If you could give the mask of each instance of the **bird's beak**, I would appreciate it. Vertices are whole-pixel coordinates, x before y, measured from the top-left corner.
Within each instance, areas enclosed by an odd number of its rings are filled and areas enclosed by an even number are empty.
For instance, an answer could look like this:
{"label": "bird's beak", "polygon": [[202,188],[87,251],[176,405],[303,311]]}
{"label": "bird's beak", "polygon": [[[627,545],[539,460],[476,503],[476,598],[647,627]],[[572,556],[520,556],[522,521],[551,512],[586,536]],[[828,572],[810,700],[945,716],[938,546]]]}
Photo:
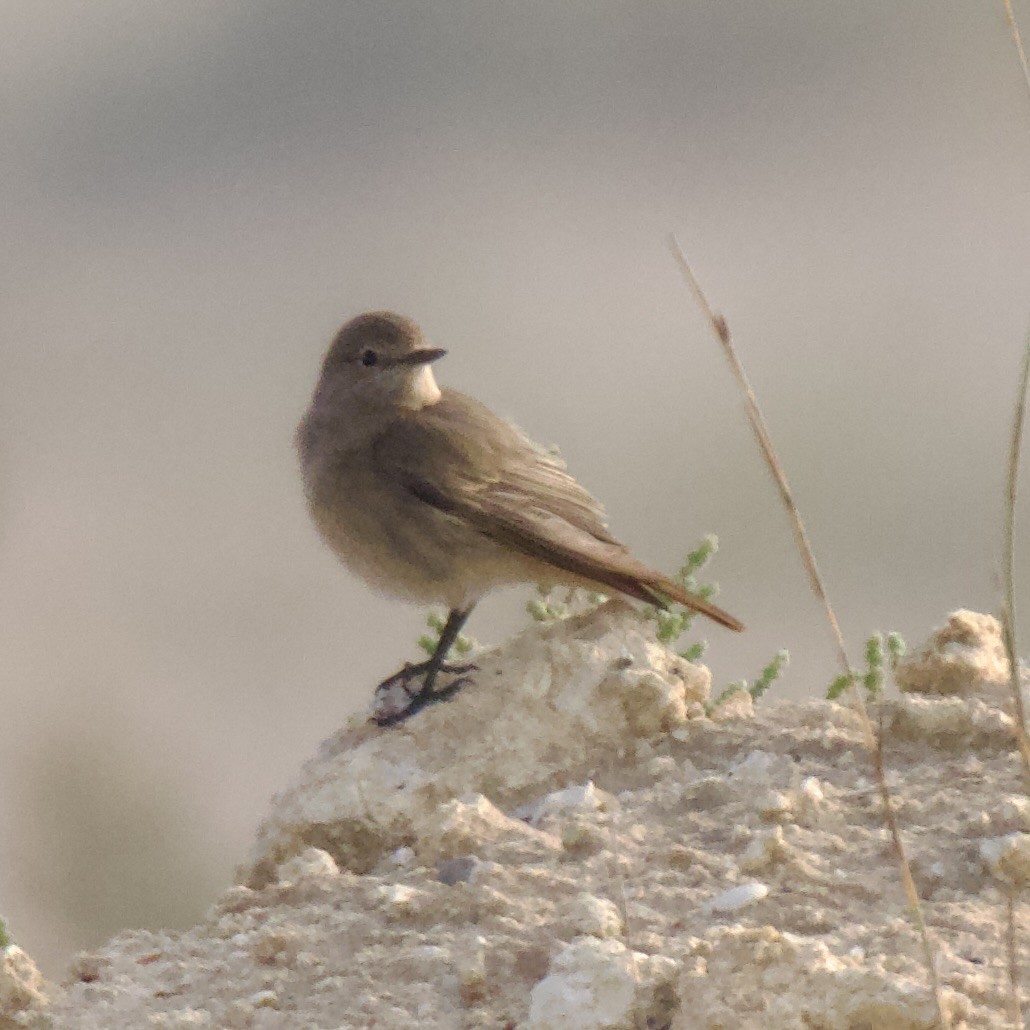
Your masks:
{"label": "bird's beak", "polygon": [[443,349],[435,348],[425,348],[412,351],[407,354],[395,359],[397,364],[412,365],[424,365],[433,362],[446,355],[447,351]]}

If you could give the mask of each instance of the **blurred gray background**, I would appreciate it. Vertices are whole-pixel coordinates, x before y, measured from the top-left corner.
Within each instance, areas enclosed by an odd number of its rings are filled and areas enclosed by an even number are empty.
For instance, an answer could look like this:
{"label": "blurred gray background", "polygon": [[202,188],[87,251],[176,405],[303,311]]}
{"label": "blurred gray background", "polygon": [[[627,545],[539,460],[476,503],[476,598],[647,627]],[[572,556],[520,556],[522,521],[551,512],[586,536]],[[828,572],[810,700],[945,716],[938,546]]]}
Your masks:
{"label": "blurred gray background", "polygon": [[[788,525],[745,422],[737,389],[664,244],[669,230],[678,233],[714,303],[728,318],[786,465],[855,654],[870,630],[899,629],[915,644],[953,607],[995,608],[1005,450],[1019,357],[1030,311],[1030,107],[998,0],[617,3],[606,0],[420,3],[103,0],[33,4],[0,2],[3,272],[0,398],[0,906],[19,941],[58,975],[71,953],[126,925],[189,925],[230,878],[269,796],[413,649],[426,613],[377,597],[335,565],[306,520],[290,441],[327,343],[340,321],[368,307],[390,307],[415,317],[450,355],[437,367],[440,381],[473,392],[546,444],[558,442],[574,473],[607,503],[613,527],[643,558],[671,571],[706,531],[719,533],[721,601],[750,625],[742,638],[705,626],[716,683],[753,675],[780,646],[794,657],[781,694],[819,695],[836,672],[832,645],[795,553]],[[498,641],[525,625],[525,589],[489,600],[469,628],[482,641]],[[1022,576],[1022,634],[1030,640],[1030,577]],[[1030,32],[1030,4],[1016,10]]]}

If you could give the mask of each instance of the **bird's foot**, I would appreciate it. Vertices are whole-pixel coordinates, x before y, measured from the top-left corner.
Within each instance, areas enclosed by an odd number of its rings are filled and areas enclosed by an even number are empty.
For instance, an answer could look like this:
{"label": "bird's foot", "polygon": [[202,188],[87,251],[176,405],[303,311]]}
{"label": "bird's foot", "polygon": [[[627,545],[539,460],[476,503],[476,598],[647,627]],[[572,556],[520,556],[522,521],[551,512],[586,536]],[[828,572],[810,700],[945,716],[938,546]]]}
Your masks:
{"label": "bird's foot", "polygon": [[[427,706],[450,698],[472,677],[467,674],[477,670],[476,664],[452,665],[437,663],[431,659],[417,664],[408,663],[397,673],[380,683],[374,694],[372,719],[378,726],[390,726],[399,724]],[[446,686],[436,690],[435,683],[437,676],[441,674],[458,677]],[[412,682],[422,679],[419,689],[413,689]]]}

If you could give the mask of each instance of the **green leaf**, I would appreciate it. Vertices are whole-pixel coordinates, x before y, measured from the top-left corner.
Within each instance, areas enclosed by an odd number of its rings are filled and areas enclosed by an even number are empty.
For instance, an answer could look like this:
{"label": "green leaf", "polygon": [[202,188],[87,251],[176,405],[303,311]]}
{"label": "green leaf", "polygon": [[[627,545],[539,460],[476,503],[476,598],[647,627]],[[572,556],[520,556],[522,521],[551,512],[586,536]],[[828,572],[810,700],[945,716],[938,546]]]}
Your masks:
{"label": "green leaf", "polygon": [[888,634],[886,642],[888,651],[890,655],[890,661],[892,670],[897,664],[907,653],[907,646],[902,636],[896,632],[892,632]]}
{"label": "green leaf", "polygon": [[826,692],[826,698],[829,700],[837,700],[855,681],[857,674],[853,671],[847,674],[842,674],[833,681]]}
{"label": "green leaf", "polygon": [[748,688],[746,679],[738,682],[731,683],[720,692],[715,699],[707,708],[707,712],[710,713],[724,703],[735,694],[741,692],[746,692]]}
{"label": "green leaf", "polygon": [[784,667],[789,663],[789,652],[785,649],[781,649],[763,669],[758,679],[749,689],[753,699],[758,700],[780,676]]}
{"label": "green leaf", "polygon": [[872,668],[863,676],[863,685],[871,699],[875,699],[881,694],[884,676],[882,670],[878,668]]}
{"label": "green leaf", "polygon": [[694,663],[701,659],[706,649],[707,645],[707,641],[697,641],[685,650],[679,653],[682,658],[689,662]]}
{"label": "green leaf", "polygon": [[866,643],[865,655],[867,666],[869,670],[880,669],[883,667],[884,661],[883,638],[881,633],[877,632],[870,637]]}

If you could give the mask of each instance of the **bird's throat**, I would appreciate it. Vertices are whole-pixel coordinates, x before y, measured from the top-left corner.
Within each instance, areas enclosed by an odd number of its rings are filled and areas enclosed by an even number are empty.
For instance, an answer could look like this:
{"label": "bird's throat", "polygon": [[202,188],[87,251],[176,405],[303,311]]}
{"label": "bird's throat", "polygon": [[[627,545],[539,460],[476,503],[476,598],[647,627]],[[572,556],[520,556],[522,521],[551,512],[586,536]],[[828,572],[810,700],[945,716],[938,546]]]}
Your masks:
{"label": "bird's throat", "polygon": [[437,384],[431,368],[427,365],[422,365],[413,376],[401,402],[402,406],[413,410],[417,410],[436,403],[441,399],[441,391]]}

